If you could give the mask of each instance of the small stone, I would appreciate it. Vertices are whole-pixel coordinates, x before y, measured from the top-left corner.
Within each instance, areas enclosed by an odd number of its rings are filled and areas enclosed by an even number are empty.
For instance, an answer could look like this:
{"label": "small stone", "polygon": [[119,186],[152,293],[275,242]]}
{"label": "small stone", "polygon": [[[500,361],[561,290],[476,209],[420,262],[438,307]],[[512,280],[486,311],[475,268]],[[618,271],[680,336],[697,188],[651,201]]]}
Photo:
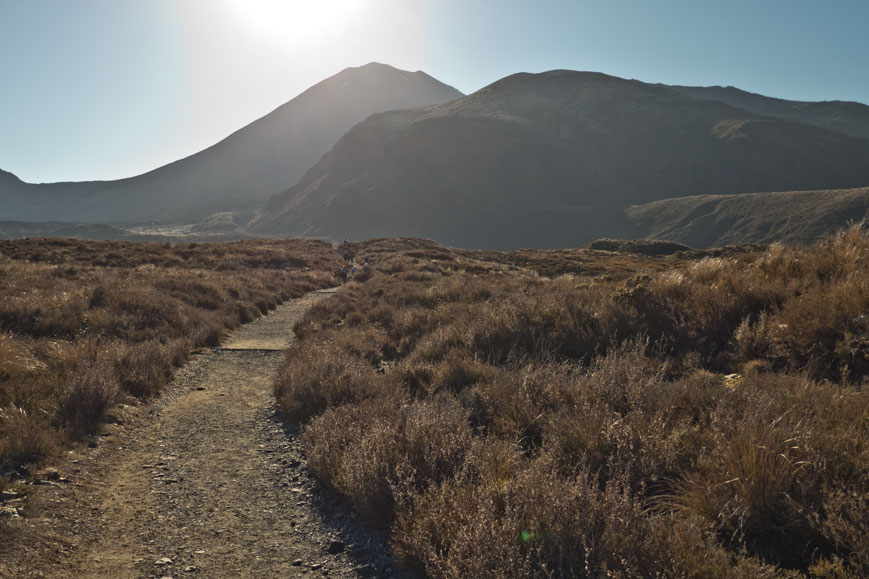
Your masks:
{"label": "small stone", "polygon": [[169,558],[160,558],[162,559],[158,559],[153,563],[156,565],[162,566],[167,565],[172,565],[173,561]]}
{"label": "small stone", "polygon": [[0,507],[0,519],[16,519],[20,518],[19,510],[14,507],[6,506],[4,507]]}
{"label": "small stone", "polygon": [[334,555],[343,552],[346,546],[344,542],[339,540],[334,540],[329,543],[329,545],[326,551],[330,554]]}
{"label": "small stone", "polygon": [[62,478],[60,474],[56,469],[52,468],[47,468],[39,475],[43,478],[48,479],[46,480],[60,481]]}
{"label": "small stone", "polygon": [[304,562],[300,559],[295,559],[292,563],[293,566],[301,566],[303,563]]}
{"label": "small stone", "polygon": [[202,550],[201,550],[194,551],[194,554],[197,555],[205,555],[207,554],[206,551]]}
{"label": "small stone", "polygon": [[17,499],[21,497],[22,495],[14,491],[5,490],[7,491],[0,491],[0,501],[5,501]]}
{"label": "small stone", "polygon": [[198,567],[194,566],[191,565],[184,568],[184,572],[191,573],[198,571]]}
{"label": "small stone", "polygon": [[322,566],[322,564],[316,563],[312,564],[311,563],[310,568],[313,570],[319,570]]}

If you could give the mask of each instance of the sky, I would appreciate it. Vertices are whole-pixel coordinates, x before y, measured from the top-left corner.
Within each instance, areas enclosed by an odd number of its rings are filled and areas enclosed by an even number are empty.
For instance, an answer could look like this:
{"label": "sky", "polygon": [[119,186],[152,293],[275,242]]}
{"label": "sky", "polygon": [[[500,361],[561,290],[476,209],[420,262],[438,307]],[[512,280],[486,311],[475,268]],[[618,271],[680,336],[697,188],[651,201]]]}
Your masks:
{"label": "sky", "polygon": [[204,149],[298,95],[307,88],[345,68],[374,61],[413,71],[422,70],[468,94],[514,72],[539,72],[558,68],[595,71],[650,82],[693,85],[732,85],[752,92],[796,100],[850,100],[869,104],[869,2],[861,0],[464,0],[0,0],[0,167],[29,182],[105,180],[137,175]]}

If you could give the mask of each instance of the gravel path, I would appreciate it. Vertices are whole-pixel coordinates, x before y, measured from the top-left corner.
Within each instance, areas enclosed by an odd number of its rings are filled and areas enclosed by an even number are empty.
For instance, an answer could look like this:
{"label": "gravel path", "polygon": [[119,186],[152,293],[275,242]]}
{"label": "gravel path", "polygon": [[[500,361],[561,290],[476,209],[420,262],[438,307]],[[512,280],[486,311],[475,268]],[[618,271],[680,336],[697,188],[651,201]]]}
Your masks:
{"label": "gravel path", "polygon": [[404,575],[389,560],[385,538],[359,522],[342,500],[320,487],[305,468],[296,429],[277,418],[271,388],[284,349],[293,338],[292,326],[308,307],[331,294],[332,290],[311,293],[236,331],[220,350],[196,358],[180,371],[165,395],[152,406],[127,409],[127,413],[93,449],[72,457],[61,469],[60,482],[47,481],[34,504],[38,511],[21,520],[14,548],[4,550],[0,575],[60,577],[376,577]]}

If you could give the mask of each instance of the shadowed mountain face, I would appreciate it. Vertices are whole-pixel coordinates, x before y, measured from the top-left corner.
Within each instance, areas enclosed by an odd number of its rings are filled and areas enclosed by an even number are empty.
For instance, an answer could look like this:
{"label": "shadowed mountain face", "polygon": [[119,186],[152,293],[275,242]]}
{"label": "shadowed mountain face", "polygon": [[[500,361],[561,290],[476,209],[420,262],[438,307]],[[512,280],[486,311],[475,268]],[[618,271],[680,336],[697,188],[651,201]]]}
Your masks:
{"label": "shadowed mountain face", "polygon": [[350,68],[312,87],[291,101],[204,151],[137,177],[115,181],[34,185],[23,183],[10,173],[0,172],[0,219],[42,221],[50,220],[104,222],[196,221],[214,213],[230,210],[251,210],[274,194],[291,186],[352,126],[372,114],[389,110],[412,108],[450,101],[463,96],[460,92],[421,72],[412,73],[373,63],[359,68]]}
{"label": "shadowed mountain face", "polygon": [[693,195],[860,187],[869,184],[869,141],[803,123],[759,116],[720,102],[693,98],[669,87],[625,80],[595,73],[553,71],[544,74],[515,74],[457,101],[415,110],[379,114],[356,126],[291,189],[274,197],[265,212],[252,223],[254,231],[276,234],[299,234],[358,239],[385,236],[420,236],[457,246],[494,248],[578,246],[597,237],[629,235],[636,231],[625,215],[625,207],[663,199]]}
{"label": "shadowed mountain face", "polygon": [[809,102],[792,101],[768,97],[740,90],[734,87],[723,87],[719,86],[703,87],[674,86],[673,88],[686,96],[720,102],[760,115],[796,121],[829,129],[850,136],[869,139],[869,106],[860,103],[843,101]]}

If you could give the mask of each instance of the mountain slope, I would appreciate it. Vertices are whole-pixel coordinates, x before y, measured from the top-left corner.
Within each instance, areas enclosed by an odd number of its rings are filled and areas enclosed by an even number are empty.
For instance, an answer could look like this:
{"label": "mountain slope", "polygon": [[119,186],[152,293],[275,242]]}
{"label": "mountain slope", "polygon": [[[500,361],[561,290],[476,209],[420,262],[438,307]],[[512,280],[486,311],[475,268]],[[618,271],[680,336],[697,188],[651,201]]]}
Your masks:
{"label": "mountain slope", "polygon": [[386,65],[373,63],[357,68],[349,68],[319,83],[284,105],[205,150],[140,176],[116,181],[38,185],[26,184],[0,173],[0,219],[107,222],[194,221],[220,211],[249,208],[266,200],[269,196],[294,184],[347,130],[373,113],[422,106],[449,101],[461,97],[461,93],[422,72],[409,73]]}
{"label": "mountain slope", "polygon": [[688,96],[701,99],[717,101],[760,115],[797,121],[829,129],[850,136],[869,139],[869,106],[857,102],[837,101],[813,102],[793,101],[768,97],[744,91],[734,87],[723,87],[719,86],[703,87],[673,86],[672,88]]}
{"label": "mountain slope", "polygon": [[251,224],[255,231],[271,234],[299,234],[358,239],[385,236],[422,236],[456,246],[496,248],[578,246],[597,237],[618,235],[633,230],[623,219],[625,207],[668,198],[695,195],[860,187],[869,184],[869,142],[803,123],[758,116],[722,103],[689,97],[674,89],[592,73],[553,71],[543,74],[515,74],[457,101],[415,110],[378,114],[357,125],[292,188],[274,197],[263,214]]}
{"label": "mountain slope", "polygon": [[694,247],[717,247],[730,244],[783,242],[788,243],[812,243],[851,222],[869,219],[869,188],[845,190],[763,193],[739,195],[712,195],[670,199],[628,208],[624,213],[633,229],[631,237],[672,240]]}

